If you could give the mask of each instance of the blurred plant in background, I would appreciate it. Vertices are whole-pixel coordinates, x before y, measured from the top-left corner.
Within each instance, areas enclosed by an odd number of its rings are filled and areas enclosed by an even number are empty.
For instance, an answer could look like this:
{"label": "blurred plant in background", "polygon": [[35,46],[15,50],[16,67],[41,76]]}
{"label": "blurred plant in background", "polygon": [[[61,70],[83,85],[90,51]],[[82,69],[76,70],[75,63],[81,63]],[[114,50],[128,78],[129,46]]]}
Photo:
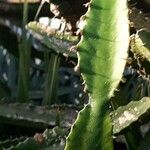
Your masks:
{"label": "blurred plant in background", "polygon": [[[44,3],[37,15],[37,11],[40,5],[40,0],[23,1],[5,0],[0,0],[0,101],[0,135],[0,149],[50,149],[54,150],[59,149],[63,149],[65,144],[65,139],[73,122],[76,117],[78,112],[88,100],[88,95],[84,90],[83,80],[81,78],[80,73],[74,71],[77,61],[76,51],[70,51],[71,46],[77,44],[80,38],[80,33],[78,28],[82,23],[79,18],[86,12],[88,5],[83,5],[89,0],[64,0],[63,2],[58,0],[51,0],[50,3]],[[150,48],[150,29],[149,8],[150,6],[149,1],[135,0],[129,0],[129,13],[131,40],[129,55],[122,80],[114,96],[111,100],[110,106],[112,111],[111,115],[114,123],[114,145],[115,149],[145,149],[150,149],[149,140],[150,116],[149,114],[150,102],[149,98],[142,98],[150,96],[150,66],[149,62],[150,58],[149,52]],[[127,111],[131,112],[131,108],[136,108],[140,110],[136,119],[131,121],[127,119],[121,127],[117,125],[117,120]],[[145,103],[141,103],[141,98]],[[36,15],[36,21],[34,19]]]}

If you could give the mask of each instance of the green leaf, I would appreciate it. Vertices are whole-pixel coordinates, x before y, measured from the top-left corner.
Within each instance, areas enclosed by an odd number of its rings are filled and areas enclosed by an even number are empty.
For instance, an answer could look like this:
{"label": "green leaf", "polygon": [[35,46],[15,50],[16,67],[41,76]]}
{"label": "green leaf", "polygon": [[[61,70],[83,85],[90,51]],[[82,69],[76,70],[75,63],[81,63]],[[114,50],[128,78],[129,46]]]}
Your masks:
{"label": "green leaf", "polygon": [[24,4],[23,11],[23,31],[21,40],[22,40],[20,44],[19,45],[19,70],[18,87],[18,99],[17,97],[18,102],[24,103],[25,102],[29,101],[29,75],[30,61],[31,45],[31,36],[27,37],[27,32],[25,28],[26,23],[27,25],[28,15],[28,1],[26,0]]}
{"label": "green leaf", "polygon": [[113,128],[113,132],[114,134],[118,133],[122,130],[129,126],[131,124],[139,119],[139,117],[145,113],[146,113],[147,110],[150,109],[150,99],[149,97],[145,97],[140,100],[138,101],[131,101],[128,105],[119,107],[118,109],[112,112]]}

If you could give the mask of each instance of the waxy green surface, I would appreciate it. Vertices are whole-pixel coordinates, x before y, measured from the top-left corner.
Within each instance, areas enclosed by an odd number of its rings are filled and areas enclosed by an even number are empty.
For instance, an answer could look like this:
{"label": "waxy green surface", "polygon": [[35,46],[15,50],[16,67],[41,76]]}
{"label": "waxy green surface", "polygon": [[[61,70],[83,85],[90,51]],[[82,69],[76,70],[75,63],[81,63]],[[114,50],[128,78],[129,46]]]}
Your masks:
{"label": "waxy green surface", "polygon": [[65,150],[113,150],[112,139],[112,126],[110,118],[108,114],[108,107],[109,99],[112,95],[118,84],[122,76],[122,75],[126,61],[129,41],[128,20],[127,13],[128,15],[128,10],[126,4],[127,0],[92,0],[85,16],[85,25],[83,30],[83,34],[80,41],[77,46],[79,51],[78,54],[78,65],[80,69],[81,73],[86,85],[89,92],[90,101],[88,105],[80,112],[73,126],[67,139]]}

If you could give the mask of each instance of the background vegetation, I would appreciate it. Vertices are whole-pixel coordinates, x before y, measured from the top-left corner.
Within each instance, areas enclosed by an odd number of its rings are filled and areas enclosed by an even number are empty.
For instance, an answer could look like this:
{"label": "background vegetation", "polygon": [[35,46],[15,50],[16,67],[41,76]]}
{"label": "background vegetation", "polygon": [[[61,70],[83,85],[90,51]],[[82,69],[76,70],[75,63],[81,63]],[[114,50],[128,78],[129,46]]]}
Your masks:
{"label": "background vegetation", "polygon": [[[84,88],[83,81],[79,72],[73,71],[77,63],[76,50],[70,50],[70,47],[78,42],[81,36],[77,29],[83,25],[79,20],[82,15],[86,12],[87,8],[84,4],[89,0],[80,0],[72,1],[64,0],[63,2],[58,0],[51,0],[51,5],[46,2],[40,5],[40,1],[36,0],[27,1],[4,0],[0,0],[0,136],[0,149],[7,149],[12,150],[21,149],[52,149],[50,150],[64,149],[66,136],[68,135],[70,128],[78,113],[88,101],[88,95]],[[113,133],[114,149],[142,150],[150,150],[150,115],[149,111],[150,105],[150,53],[150,11],[150,4],[149,0],[131,0],[128,2],[129,10],[129,19],[131,40],[128,57],[122,80],[110,103],[111,116],[113,124]],[[131,120],[129,114],[134,114],[134,118]]]}

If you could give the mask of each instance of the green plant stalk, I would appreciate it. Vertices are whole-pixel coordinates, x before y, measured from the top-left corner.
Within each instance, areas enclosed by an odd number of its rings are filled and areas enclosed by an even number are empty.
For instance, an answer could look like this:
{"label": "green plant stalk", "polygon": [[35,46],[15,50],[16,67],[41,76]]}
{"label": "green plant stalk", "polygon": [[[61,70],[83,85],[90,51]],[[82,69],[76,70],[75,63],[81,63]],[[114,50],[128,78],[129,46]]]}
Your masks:
{"label": "green plant stalk", "polygon": [[0,79],[0,100],[5,97],[12,95],[11,94],[9,87],[8,88],[7,84],[3,83]]}
{"label": "green plant stalk", "polygon": [[25,27],[26,23],[27,25],[28,15],[28,4],[27,0],[26,0],[24,4],[23,13],[23,30],[21,42],[19,45],[19,71],[18,88],[18,102],[27,102],[29,99],[28,95],[29,89],[29,76],[30,60],[30,52],[31,54],[30,47],[31,49],[30,37],[27,37],[26,34],[27,33]]}
{"label": "green plant stalk", "polygon": [[127,18],[128,10],[126,5],[127,1],[125,0],[91,0],[91,2],[87,12],[84,18],[85,24],[82,37],[78,45],[77,46],[79,51],[78,54],[78,65],[81,72],[84,80],[86,84],[86,88],[89,93],[90,101],[88,105],[79,113],[77,118],[74,124],[71,129],[70,133],[67,139],[65,150],[112,150],[113,148],[111,134],[112,136],[112,124],[110,118],[108,114],[108,108],[109,100],[117,86],[122,76],[122,75],[126,61],[129,42],[128,17]]}
{"label": "green plant stalk", "polygon": [[128,131],[125,133],[125,136],[127,143],[126,142],[127,148],[129,150],[137,150],[137,143],[136,143],[133,135],[132,132]]}
{"label": "green plant stalk", "polygon": [[49,54],[49,52],[46,48],[44,51],[44,62],[45,72],[49,71],[48,70],[50,57]]}
{"label": "green plant stalk", "polygon": [[45,105],[49,105],[53,104],[56,100],[57,96],[57,92],[58,78],[58,70],[60,62],[60,58],[59,54],[53,53],[51,53],[51,57],[50,58],[49,63],[46,74],[45,85],[44,98],[42,104]]}

